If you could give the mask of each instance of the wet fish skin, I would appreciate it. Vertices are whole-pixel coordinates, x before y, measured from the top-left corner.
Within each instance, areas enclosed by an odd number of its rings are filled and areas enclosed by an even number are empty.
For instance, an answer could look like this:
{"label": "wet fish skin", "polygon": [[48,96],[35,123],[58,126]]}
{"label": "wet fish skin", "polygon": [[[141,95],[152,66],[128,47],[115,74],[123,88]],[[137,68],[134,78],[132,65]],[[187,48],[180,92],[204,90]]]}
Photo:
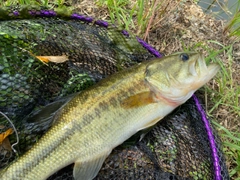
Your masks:
{"label": "wet fish skin", "polygon": [[174,55],[151,61],[142,63],[129,69],[120,72],[103,80],[96,85],[78,94],[65,105],[56,115],[52,128],[31,149],[8,168],[1,173],[0,179],[4,180],[19,179],[26,180],[45,179],[55,172],[72,163],[75,163],[73,174],[75,179],[80,180],[84,180],[93,179],[97,174],[107,156],[111,153],[112,149],[120,144],[140,130],[150,127],[156,123],[178,106],[190,98],[193,93],[212,78],[217,72],[219,68],[215,63],[207,67],[203,58],[200,54],[194,53],[179,53]]}

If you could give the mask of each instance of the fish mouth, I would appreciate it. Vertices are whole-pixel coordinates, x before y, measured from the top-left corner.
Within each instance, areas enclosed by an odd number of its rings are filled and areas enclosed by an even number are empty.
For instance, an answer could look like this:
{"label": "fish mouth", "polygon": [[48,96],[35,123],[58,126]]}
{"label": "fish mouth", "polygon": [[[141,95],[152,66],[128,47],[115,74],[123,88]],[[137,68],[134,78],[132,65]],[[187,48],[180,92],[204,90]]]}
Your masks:
{"label": "fish mouth", "polygon": [[216,75],[216,74],[220,68],[220,66],[215,63],[212,63],[207,66],[204,58],[202,54],[200,55],[199,55],[198,59],[190,64],[189,68],[189,72],[194,76],[201,77],[203,78],[203,76],[205,80],[204,80],[205,82],[209,80]]}

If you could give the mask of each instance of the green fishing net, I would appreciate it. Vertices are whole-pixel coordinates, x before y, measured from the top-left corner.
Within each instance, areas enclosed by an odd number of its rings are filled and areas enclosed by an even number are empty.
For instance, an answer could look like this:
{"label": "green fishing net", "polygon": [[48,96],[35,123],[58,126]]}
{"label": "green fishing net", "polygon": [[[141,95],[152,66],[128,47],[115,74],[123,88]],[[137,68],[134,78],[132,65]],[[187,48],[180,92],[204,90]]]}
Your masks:
{"label": "green fishing net", "polygon": [[[67,16],[52,10],[46,10],[39,8],[6,7],[0,9],[0,111],[5,115],[10,118],[15,127],[19,137],[18,145],[12,146],[17,141],[15,132],[4,138],[0,148],[0,169],[4,168],[17,158],[14,148],[20,156],[30,149],[35,142],[51,127],[53,110],[58,110],[73,94],[89,87],[109,75],[143,61],[163,56],[142,40],[131,35],[127,32],[105,22],[74,13]],[[172,180],[177,179],[229,179],[224,157],[221,150],[221,143],[217,133],[207,118],[196,95],[160,122],[140,141],[139,134],[134,136],[118,147],[114,149],[103,165],[96,179],[100,180],[107,179],[160,179]],[[70,165],[52,175],[49,180],[73,179],[72,175],[73,165]],[[12,126],[5,116],[0,115],[0,134],[6,133]],[[63,57],[63,62],[45,61],[50,57]]]}

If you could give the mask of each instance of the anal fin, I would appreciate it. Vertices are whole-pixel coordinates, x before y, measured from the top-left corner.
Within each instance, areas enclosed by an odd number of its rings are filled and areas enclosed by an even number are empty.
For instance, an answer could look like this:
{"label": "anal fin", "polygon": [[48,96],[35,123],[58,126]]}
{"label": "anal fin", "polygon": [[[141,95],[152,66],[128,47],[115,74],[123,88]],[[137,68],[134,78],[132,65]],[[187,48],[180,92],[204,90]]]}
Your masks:
{"label": "anal fin", "polygon": [[86,162],[82,162],[80,159],[76,161],[74,166],[73,175],[75,180],[91,180],[95,177],[96,177],[98,173],[101,168],[103,163],[110,153],[112,151],[105,151],[107,152],[103,152],[102,154],[92,158],[91,160]]}

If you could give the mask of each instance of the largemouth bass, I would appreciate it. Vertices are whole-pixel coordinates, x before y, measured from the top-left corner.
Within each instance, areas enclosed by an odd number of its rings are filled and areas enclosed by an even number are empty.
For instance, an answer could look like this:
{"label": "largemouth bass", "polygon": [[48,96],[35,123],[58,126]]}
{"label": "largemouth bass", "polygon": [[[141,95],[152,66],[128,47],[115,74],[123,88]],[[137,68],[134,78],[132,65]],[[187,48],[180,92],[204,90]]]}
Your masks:
{"label": "largemouth bass", "polygon": [[219,70],[219,66],[215,64],[211,64],[207,66],[201,54],[192,53],[178,53],[164,58],[147,61],[120,72],[108,77],[89,89],[77,94],[61,108],[54,118],[54,122],[51,128],[30,150],[2,172],[1,171],[0,179],[5,180],[37,180],[47,179],[53,173],[70,164],[75,163],[73,173],[75,179],[80,180],[86,180],[93,179],[97,174],[107,156],[111,153],[112,149],[119,145],[139,131],[151,127],[177,107],[185,102],[191,97],[193,93],[211,79]]}

